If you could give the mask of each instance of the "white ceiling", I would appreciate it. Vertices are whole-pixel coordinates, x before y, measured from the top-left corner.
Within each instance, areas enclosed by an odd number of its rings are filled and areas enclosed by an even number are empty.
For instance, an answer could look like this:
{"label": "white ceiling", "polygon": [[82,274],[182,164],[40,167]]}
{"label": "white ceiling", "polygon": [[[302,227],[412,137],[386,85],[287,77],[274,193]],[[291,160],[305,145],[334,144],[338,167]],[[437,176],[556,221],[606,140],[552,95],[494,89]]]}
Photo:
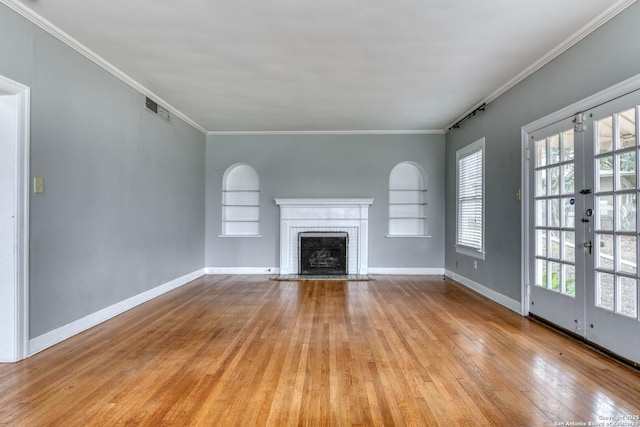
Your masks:
{"label": "white ceiling", "polygon": [[169,109],[180,112],[208,132],[328,131],[415,131],[444,130],[476,105],[499,94],[536,66],[540,65],[629,4],[632,0],[278,0],[106,0],[1,0],[33,19],[51,23],[127,76]]}

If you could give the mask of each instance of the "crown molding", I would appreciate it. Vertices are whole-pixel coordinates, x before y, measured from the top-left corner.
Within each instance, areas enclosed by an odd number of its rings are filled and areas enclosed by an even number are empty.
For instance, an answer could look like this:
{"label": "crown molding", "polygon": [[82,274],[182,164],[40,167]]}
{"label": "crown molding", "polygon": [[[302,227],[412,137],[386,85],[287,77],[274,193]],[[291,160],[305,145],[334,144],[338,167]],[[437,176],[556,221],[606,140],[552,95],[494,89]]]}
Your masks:
{"label": "crown molding", "polygon": [[46,19],[39,15],[17,0],[0,0],[0,3],[4,4],[12,10],[20,15],[85,57],[96,64],[140,93],[154,100],[173,115],[179,118],[197,130],[206,135],[208,131],[170,104],[103,58]]}
{"label": "crown molding", "polygon": [[485,98],[449,124],[445,129],[451,128],[456,123],[484,103],[488,104],[499,97],[553,60],[562,54],[630,6],[636,2],[636,0],[619,0],[599,15],[545,55]]}
{"label": "crown molding", "polygon": [[326,131],[211,131],[207,132],[207,136],[230,136],[234,135],[249,136],[253,135],[257,136],[272,135],[445,135],[445,130],[356,130],[348,131],[328,130]]}

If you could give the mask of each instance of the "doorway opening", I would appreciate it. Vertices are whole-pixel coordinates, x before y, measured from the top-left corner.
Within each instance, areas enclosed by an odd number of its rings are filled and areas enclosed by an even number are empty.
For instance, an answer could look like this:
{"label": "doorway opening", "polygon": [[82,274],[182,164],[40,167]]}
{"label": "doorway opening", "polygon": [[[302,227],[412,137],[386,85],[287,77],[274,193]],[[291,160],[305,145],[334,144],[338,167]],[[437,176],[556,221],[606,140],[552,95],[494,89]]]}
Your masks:
{"label": "doorway opening", "polygon": [[30,91],[28,87],[0,75],[0,229],[4,231],[0,238],[0,362],[14,362],[28,357],[28,304],[29,208],[29,141]]}

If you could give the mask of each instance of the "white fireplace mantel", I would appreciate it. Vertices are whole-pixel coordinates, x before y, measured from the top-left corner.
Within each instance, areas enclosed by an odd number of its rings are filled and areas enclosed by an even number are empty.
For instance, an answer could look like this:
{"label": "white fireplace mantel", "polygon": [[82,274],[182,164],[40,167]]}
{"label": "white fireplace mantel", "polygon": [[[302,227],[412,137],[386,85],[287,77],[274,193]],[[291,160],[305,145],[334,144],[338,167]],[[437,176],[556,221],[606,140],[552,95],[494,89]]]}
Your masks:
{"label": "white fireplace mantel", "polygon": [[298,233],[305,231],[343,231],[349,234],[348,252],[348,273],[366,275],[368,268],[368,207],[373,204],[374,198],[276,198],[275,202],[280,208],[280,274],[298,274]]}

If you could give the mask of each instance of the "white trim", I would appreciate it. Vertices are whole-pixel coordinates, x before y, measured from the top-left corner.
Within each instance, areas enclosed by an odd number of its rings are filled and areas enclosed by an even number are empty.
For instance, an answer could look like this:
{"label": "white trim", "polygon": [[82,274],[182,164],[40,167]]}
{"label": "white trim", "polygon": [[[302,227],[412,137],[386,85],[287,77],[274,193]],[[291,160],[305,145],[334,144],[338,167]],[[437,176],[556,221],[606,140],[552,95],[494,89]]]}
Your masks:
{"label": "white trim", "polygon": [[206,274],[205,269],[201,269],[178,278],[154,288],[124,300],[51,331],[30,340],[29,343],[29,356],[33,355],[97,325],[146,302],[161,295],[184,285]]}
{"label": "white trim", "polygon": [[493,290],[486,287],[472,280],[446,269],[445,276],[466,287],[513,311],[521,315],[521,303]]}
{"label": "white trim", "polygon": [[275,274],[279,274],[279,267],[208,267],[204,269],[205,274],[212,275],[220,274],[241,275],[256,275]]}
{"label": "white trim", "polygon": [[16,113],[16,117],[14,139],[8,143],[15,144],[13,151],[15,155],[13,159],[15,168],[14,173],[15,181],[13,207],[15,221],[11,244],[15,247],[14,264],[14,279],[13,284],[4,284],[4,286],[14,286],[10,292],[13,298],[12,307],[13,314],[12,325],[7,326],[13,329],[13,344],[8,348],[3,349],[2,361],[13,362],[26,358],[28,354],[29,306],[29,200],[30,192],[29,180],[30,170],[30,87],[12,80],[0,75],[0,93],[14,97]]}
{"label": "white trim", "polygon": [[443,130],[352,130],[348,131],[332,130],[321,131],[317,130],[310,130],[306,131],[207,131],[208,136],[244,135],[250,136],[253,135],[259,136],[260,135],[443,135],[447,132]]}
{"label": "white trim", "polygon": [[483,104],[488,104],[546,65],[592,33],[600,27],[619,14],[637,1],[635,0],[619,0],[610,7],[542,57],[485,98],[474,106],[461,115],[447,126],[445,133],[456,123]]}
{"label": "white trim", "polygon": [[445,268],[406,268],[384,267],[369,267],[368,272],[369,274],[390,275],[430,275],[443,276],[445,272]]}
{"label": "white trim", "polygon": [[15,0],[0,0],[5,5],[31,22],[99,66],[137,91],[155,101],[168,111],[205,135],[208,131],[153,92],[138,82],[133,79],[103,58],[59,28],[52,23],[36,13],[20,2]]}
{"label": "white trim", "polygon": [[275,205],[287,205],[287,207],[303,207],[311,205],[319,206],[324,205],[343,206],[347,207],[353,205],[364,206],[368,206],[372,205],[375,199],[373,198],[275,198]]}
{"label": "white trim", "polygon": [[392,234],[386,234],[385,237],[388,238],[432,238],[432,236],[430,235],[412,235]]}
{"label": "white trim", "polygon": [[520,313],[524,316],[529,315],[529,306],[530,302],[529,289],[529,267],[528,263],[529,255],[529,248],[528,244],[529,240],[528,233],[530,219],[529,214],[529,188],[528,169],[530,160],[527,152],[528,140],[528,135],[523,128],[521,131],[521,220],[522,227],[521,228],[521,306]]}
{"label": "white trim", "polygon": [[263,236],[260,234],[251,234],[241,235],[243,234],[223,235],[221,234],[216,237],[223,238],[260,238]]}

